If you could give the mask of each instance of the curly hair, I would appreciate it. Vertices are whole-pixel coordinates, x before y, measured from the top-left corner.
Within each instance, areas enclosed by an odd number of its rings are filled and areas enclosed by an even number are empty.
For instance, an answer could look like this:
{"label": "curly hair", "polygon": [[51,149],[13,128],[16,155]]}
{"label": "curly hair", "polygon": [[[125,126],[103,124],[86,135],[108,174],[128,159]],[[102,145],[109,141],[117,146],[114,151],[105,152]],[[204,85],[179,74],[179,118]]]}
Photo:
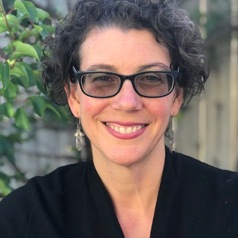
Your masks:
{"label": "curly hair", "polygon": [[133,29],[141,30],[146,29],[153,33],[158,43],[162,44],[167,47],[171,58],[171,69],[177,69],[179,66],[180,76],[177,81],[177,85],[184,90],[184,104],[188,102],[194,95],[199,94],[203,91],[205,83],[208,77],[208,72],[204,50],[204,43],[198,28],[185,11],[179,8],[177,4],[174,0],[169,1],[161,0],[78,0],[73,9],[57,26],[55,36],[50,42],[46,48],[47,52],[44,57],[43,62],[44,67],[43,74],[43,84],[55,103],[62,105],[67,104],[67,95],[64,89],[65,86],[69,87],[70,82],[75,82],[72,71],[72,65],[80,66],[80,47],[85,40],[88,34],[93,28],[97,27],[101,28],[106,27],[117,27],[128,30]]}

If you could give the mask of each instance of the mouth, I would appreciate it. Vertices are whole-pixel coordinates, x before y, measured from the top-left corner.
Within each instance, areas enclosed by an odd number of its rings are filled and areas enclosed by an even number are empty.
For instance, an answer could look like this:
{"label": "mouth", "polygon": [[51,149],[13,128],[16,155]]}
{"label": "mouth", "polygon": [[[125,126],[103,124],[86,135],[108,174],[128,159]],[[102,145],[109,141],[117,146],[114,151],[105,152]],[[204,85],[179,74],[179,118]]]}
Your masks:
{"label": "mouth", "polygon": [[109,123],[107,122],[104,124],[114,131],[121,134],[126,135],[132,134],[137,132],[139,131],[146,126],[148,125],[146,124],[142,124],[130,126],[125,126],[114,123]]}

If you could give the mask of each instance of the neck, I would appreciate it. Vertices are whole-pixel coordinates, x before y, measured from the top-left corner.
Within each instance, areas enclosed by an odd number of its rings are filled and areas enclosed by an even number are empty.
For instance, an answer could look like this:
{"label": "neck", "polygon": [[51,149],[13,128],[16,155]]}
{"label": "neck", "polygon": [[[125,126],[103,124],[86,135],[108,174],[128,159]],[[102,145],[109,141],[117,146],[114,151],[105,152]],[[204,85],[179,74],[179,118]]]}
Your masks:
{"label": "neck", "polygon": [[161,152],[156,154],[158,155],[145,159],[131,165],[127,166],[116,164],[108,160],[103,160],[94,158],[95,167],[98,173],[109,193],[115,206],[115,207],[120,206],[134,208],[147,209],[152,206],[154,208],[156,202],[161,181],[162,174],[164,166],[165,158],[165,149]]}
{"label": "neck", "polygon": [[121,165],[113,162],[109,159],[94,157],[94,164],[97,171],[110,195],[114,206],[115,213],[125,237],[149,237],[150,235],[158,195],[165,159],[165,149],[164,146],[157,149],[153,156],[149,156],[138,161],[130,165]]}

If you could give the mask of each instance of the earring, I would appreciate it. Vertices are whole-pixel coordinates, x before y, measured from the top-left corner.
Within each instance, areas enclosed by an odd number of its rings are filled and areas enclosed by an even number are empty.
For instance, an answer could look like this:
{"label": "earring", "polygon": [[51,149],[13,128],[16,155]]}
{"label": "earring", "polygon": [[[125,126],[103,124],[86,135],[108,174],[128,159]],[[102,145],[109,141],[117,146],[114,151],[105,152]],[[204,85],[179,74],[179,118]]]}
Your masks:
{"label": "earring", "polygon": [[172,116],[169,121],[168,126],[166,130],[165,135],[168,139],[169,140],[168,144],[169,142],[169,147],[170,151],[174,151],[175,149],[175,134],[173,129],[173,125]]}
{"label": "earring", "polygon": [[77,125],[77,129],[75,134],[74,134],[76,138],[76,147],[78,151],[81,151],[85,145],[85,137],[84,139],[85,134],[82,132],[82,128],[80,120],[80,118]]}

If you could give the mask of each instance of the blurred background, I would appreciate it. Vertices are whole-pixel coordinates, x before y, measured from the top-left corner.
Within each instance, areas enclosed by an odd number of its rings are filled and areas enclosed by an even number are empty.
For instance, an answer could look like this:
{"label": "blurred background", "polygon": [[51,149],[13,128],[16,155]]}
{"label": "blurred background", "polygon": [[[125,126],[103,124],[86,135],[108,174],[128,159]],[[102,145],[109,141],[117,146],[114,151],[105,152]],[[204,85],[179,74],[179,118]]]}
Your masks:
{"label": "blurred background", "polygon": [[[1,6],[0,31],[0,140],[0,196],[4,196],[13,189],[23,184],[32,176],[45,174],[62,165],[85,159],[90,152],[90,145],[81,154],[75,150],[75,142],[74,133],[76,129],[76,122],[72,117],[67,107],[59,107],[53,104],[44,96],[45,92],[40,83],[41,68],[39,59],[42,54],[42,47],[49,37],[54,34],[54,25],[56,21],[66,15],[73,6],[76,0],[38,0],[30,1],[33,5],[27,3],[23,5],[20,0],[0,0]],[[180,0],[180,6],[188,11],[192,19],[199,25],[206,42],[210,75],[204,94],[200,97],[193,98],[189,105],[185,107],[175,119],[173,124],[176,140],[176,150],[223,169],[238,171],[238,0]],[[19,53],[16,49],[24,47],[18,42],[25,43],[26,54]]]}

